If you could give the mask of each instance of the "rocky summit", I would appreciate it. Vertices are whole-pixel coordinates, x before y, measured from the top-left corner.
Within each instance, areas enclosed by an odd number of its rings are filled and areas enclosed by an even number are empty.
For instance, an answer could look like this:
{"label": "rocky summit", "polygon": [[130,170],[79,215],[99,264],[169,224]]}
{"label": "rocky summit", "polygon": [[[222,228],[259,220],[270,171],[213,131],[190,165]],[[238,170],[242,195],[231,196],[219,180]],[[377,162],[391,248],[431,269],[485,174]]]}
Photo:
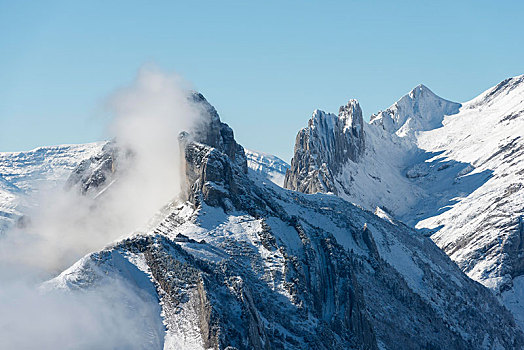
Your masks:
{"label": "rocky summit", "polygon": [[[386,110],[372,115],[369,123],[364,123],[363,134],[351,134],[352,142],[342,141],[332,136],[346,131],[345,125],[330,123],[335,129],[317,127],[318,120],[335,120],[336,116],[316,111],[308,127],[298,132],[291,170],[287,173],[285,187],[306,193],[329,192],[388,218],[395,218],[418,230],[419,234],[429,236],[472,278],[490,288],[513,313],[520,325],[524,328],[524,310],[522,300],[524,289],[523,249],[522,242],[524,209],[524,116],[524,76],[520,75],[503,81],[470,101],[457,103],[440,98],[425,86],[419,85]],[[346,152],[346,146],[365,143],[363,151],[357,159],[353,150]],[[322,150],[320,155],[311,150],[322,148],[326,139],[331,141],[328,152]],[[308,140],[315,140],[312,146]]]}
{"label": "rocky summit", "polygon": [[342,165],[348,160],[356,162],[365,149],[364,126],[361,108],[356,100],[350,100],[347,105],[340,107],[338,116],[318,110],[314,111],[312,118],[308,121],[308,127],[300,130],[296,138],[295,150],[290,169],[287,171],[284,182],[284,187],[305,193],[329,192],[338,193],[334,176],[339,172]]}
{"label": "rocky summit", "polygon": [[[524,347],[524,336],[511,315],[490,291],[465,275],[455,263],[429,239],[399,221],[364,210],[337,196],[326,194],[306,194],[282,188],[249,171],[244,149],[235,141],[232,129],[220,120],[216,111],[199,93],[192,97],[206,117],[197,129],[180,135],[184,178],[182,197],[161,208],[149,228],[111,244],[104,249],[87,255],[57,277],[43,284],[45,290],[85,291],[104,284],[108,280],[119,280],[129,291],[120,301],[132,308],[141,303],[152,303],[157,306],[142,317],[147,336],[134,347],[147,349],[391,349],[516,349]],[[358,163],[365,152],[365,128],[357,101],[350,101],[337,116],[316,111],[307,128],[302,130],[297,138],[298,155],[286,177],[287,187],[299,186],[302,192],[329,191],[343,158]],[[73,172],[75,179],[88,179],[95,169],[103,169],[117,177],[126,170],[105,166],[108,157],[99,154]],[[75,186],[105,187],[111,178],[96,176],[100,181],[77,181]]]}

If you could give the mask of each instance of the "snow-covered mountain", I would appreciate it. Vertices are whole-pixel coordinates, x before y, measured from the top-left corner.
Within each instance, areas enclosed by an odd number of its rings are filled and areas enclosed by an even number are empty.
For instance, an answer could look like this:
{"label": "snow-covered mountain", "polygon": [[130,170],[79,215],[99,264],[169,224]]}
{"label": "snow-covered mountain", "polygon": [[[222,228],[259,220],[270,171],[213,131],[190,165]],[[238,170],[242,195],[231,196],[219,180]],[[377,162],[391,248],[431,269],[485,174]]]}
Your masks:
{"label": "snow-covered mountain", "polygon": [[489,287],[501,292],[506,305],[515,312],[517,318],[524,326],[524,283],[524,249],[522,244],[524,236],[523,224],[524,210],[524,75],[502,82],[464,105],[458,114],[444,118],[444,127],[423,133],[419,136],[418,145],[422,149],[435,154],[434,161],[441,163],[445,166],[460,163],[462,168],[453,179],[459,185],[468,184],[467,190],[461,193],[436,215],[419,222],[416,227],[432,229],[437,232],[431,237],[469,276]]}
{"label": "snow-covered mountain", "polygon": [[[514,313],[520,324],[524,327],[523,291],[524,278],[522,240],[523,228],[524,186],[524,75],[503,81],[471,101],[460,104],[441,99],[421,84],[388,109],[372,116],[369,124],[364,125],[364,150],[361,157],[356,160],[333,149],[343,160],[337,170],[330,166],[329,160],[324,157],[313,159],[317,168],[332,172],[331,191],[345,199],[369,209],[397,218],[429,235],[469,276],[494,290]],[[304,158],[303,148],[298,141],[292,166],[286,177],[286,186],[293,189],[304,190],[299,186],[288,186],[297,179],[296,173],[312,172],[301,165],[311,161]],[[311,125],[298,133],[311,132]],[[320,112],[314,111],[313,121]],[[330,132],[324,137],[332,137]]]}
{"label": "snow-covered mountain", "polygon": [[27,207],[31,207],[34,203],[29,197],[34,196],[38,191],[47,190],[63,185],[73,169],[84,159],[88,158],[100,152],[104,142],[99,142],[87,144],[40,147],[30,151],[18,152],[0,152],[0,234],[11,225],[15,224],[24,214]]}
{"label": "snow-covered mountain", "polygon": [[357,161],[364,150],[364,137],[362,112],[357,100],[352,100],[345,106],[340,107],[338,116],[321,111],[315,110],[307,128],[300,130],[297,136],[291,167],[284,180],[284,187],[306,193],[327,192],[337,193],[334,177],[339,171],[346,160]]}
{"label": "snow-covered mountain", "polygon": [[[361,209],[338,197],[324,194],[308,195],[283,189],[248,170],[245,150],[234,140],[232,130],[218,119],[218,115],[203,98],[195,99],[210,111],[208,127],[191,134],[184,133],[179,137],[184,153],[185,184],[182,199],[169,203],[160,210],[148,229],[110,245],[104,250],[90,254],[44,285],[44,290],[60,289],[72,292],[94,288],[110,279],[122,280],[138,298],[158,304],[157,312],[143,317],[149,336],[136,348],[193,349],[305,349],[400,349],[440,348],[453,349],[524,348],[524,336],[509,313],[486,288],[468,278],[432,241],[399,222]],[[107,187],[108,177],[101,181],[90,181],[102,174],[119,174],[114,168],[101,166],[108,158],[106,148],[87,165],[80,165],[74,172],[72,184],[85,192]]]}
{"label": "snow-covered mountain", "polygon": [[[71,175],[72,170],[82,170],[83,175],[89,169],[98,176],[90,176],[90,181],[105,181],[106,174],[102,170],[113,165],[112,159],[116,156],[111,142],[103,141],[84,144],[49,146],[39,147],[33,150],[18,152],[0,152],[0,235],[11,226],[17,224],[22,225],[27,211],[35,205],[34,197],[41,191],[49,191],[63,186],[68,187],[80,180]],[[289,165],[278,157],[261,152],[246,150],[247,164],[250,169],[280,186],[283,186],[284,177]],[[102,162],[99,157],[105,157]],[[89,187],[89,182],[83,185]],[[105,146],[106,152],[102,151]]]}
{"label": "snow-covered mountain", "polygon": [[[73,295],[113,285],[125,286],[124,293],[109,295],[110,302],[125,304],[126,314],[140,314],[140,331],[126,347],[145,349],[304,349],[422,349],[524,349],[524,335],[514,319],[523,326],[524,274],[522,270],[523,194],[524,76],[509,79],[469,102],[458,104],[440,98],[421,84],[388,109],[373,116],[366,124],[356,99],[341,107],[337,116],[316,110],[307,127],[299,132],[291,167],[276,157],[246,150],[234,140],[233,132],[201,94],[193,93],[191,99],[205,115],[197,129],[178,136],[183,151],[184,187],[181,197],[164,205],[147,226],[84,257],[57,276],[42,285],[43,294],[59,290]],[[85,196],[89,211],[101,204],[109,193],[113,204],[118,203],[114,186],[134,156],[113,141],[94,144],[44,147],[28,152],[0,153],[0,222],[6,227],[17,223],[23,227],[23,216],[33,196],[43,189],[69,189]],[[466,276],[464,272],[498,293],[498,297]],[[459,266],[431,241],[435,241]],[[136,199],[125,197],[121,204]],[[280,188],[282,184],[298,192]],[[503,301],[512,314],[498,301]]]}
{"label": "snow-covered mountain", "polygon": [[247,158],[247,162],[248,168],[252,169],[255,172],[265,177],[274,183],[282,187],[284,183],[284,179],[286,172],[290,165],[281,159],[273,155],[262,152],[250,150],[245,149],[245,153]]}
{"label": "snow-covered mountain", "polygon": [[424,85],[420,84],[394,104],[386,110],[371,116],[370,121],[371,124],[380,125],[383,129],[400,137],[414,137],[417,132],[434,129],[442,126],[442,122],[443,116],[457,113],[461,105],[457,103],[445,100],[436,95]]}

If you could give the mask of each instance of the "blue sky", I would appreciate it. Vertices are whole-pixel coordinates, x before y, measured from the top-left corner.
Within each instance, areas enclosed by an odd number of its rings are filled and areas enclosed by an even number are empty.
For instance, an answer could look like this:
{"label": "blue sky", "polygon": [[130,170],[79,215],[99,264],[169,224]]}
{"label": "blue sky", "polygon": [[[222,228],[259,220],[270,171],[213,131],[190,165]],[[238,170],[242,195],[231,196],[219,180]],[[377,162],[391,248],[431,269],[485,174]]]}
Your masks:
{"label": "blue sky", "polygon": [[358,98],[366,117],[389,106],[419,83],[423,83],[442,97],[461,102],[469,99],[505,78],[524,73],[524,33],[522,27],[523,1],[394,1],[183,1],[49,1],[29,2],[0,0],[0,151],[24,150],[43,145],[86,142],[103,139],[108,118],[103,107],[104,100],[113,90],[131,82],[142,65],[153,64],[166,71],[180,74],[207,97],[220,113],[222,119],[232,126],[240,143],[249,148],[276,154],[289,162],[297,130],[304,126],[315,107],[335,113],[350,98]]}

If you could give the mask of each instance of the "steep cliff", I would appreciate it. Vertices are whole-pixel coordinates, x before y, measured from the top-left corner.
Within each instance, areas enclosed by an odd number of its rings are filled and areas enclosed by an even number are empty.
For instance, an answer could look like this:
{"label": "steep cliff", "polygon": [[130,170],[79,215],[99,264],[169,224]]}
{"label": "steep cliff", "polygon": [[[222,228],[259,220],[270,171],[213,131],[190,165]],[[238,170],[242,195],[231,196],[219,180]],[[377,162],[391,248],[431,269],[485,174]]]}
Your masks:
{"label": "steep cliff", "polygon": [[308,127],[300,130],[296,138],[295,149],[290,169],[286,173],[283,187],[306,193],[329,192],[338,193],[334,177],[340,170],[344,163],[350,160],[355,162],[364,151],[365,146],[364,135],[364,125],[361,108],[356,100],[350,100],[347,105],[341,107],[337,116],[316,109],[308,123]]}
{"label": "steep cliff", "polygon": [[[58,277],[46,283],[46,288],[58,288],[71,291],[88,289],[108,279],[126,280],[142,298],[156,299],[161,309],[158,316],[164,326],[164,334],[151,332],[158,347],[193,349],[384,349],[457,348],[464,349],[523,348],[524,336],[515,324],[510,313],[502,307],[488,290],[465,276],[432,242],[395,220],[386,221],[335,196],[318,194],[308,195],[286,190],[248,174],[243,148],[234,141],[233,132],[211,112],[209,124],[219,128],[201,128],[195,133],[184,133],[180,137],[183,154],[185,189],[180,200],[169,204],[159,212],[158,219],[149,229],[88,255]],[[349,145],[358,147],[365,145],[357,138],[363,134],[357,123],[341,114],[338,119],[351,135],[341,134]],[[358,105],[352,102],[349,116],[358,116]]]}
{"label": "steep cliff", "polygon": [[[365,151],[356,162],[342,148],[332,145],[330,149],[340,161],[336,167],[325,162],[323,173],[328,174],[334,188],[318,187],[314,190],[334,193],[369,210],[377,208],[430,236],[469,276],[493,290],[514,313],[522,327],[524,327],[524,310],[521,305],[524,286],[520,221],[523,216],[524,198],[524,162],[523,117],[524,75],[505,80],[469,102],[459,104],[440,98],[423,85],[419,85],[389,108],[372,116],[370,123],[364,125]],[[304,157],[304,150],[320,146],[304,146],[300,140],[301,130],[297,139],[295,155],[302,163],[313,162],[314,157]],[[308,177],[300,176],[295,183],[287,183],[289,188],[310,194]],[[330,130],[315,139],[319,140],[333,134]]]}

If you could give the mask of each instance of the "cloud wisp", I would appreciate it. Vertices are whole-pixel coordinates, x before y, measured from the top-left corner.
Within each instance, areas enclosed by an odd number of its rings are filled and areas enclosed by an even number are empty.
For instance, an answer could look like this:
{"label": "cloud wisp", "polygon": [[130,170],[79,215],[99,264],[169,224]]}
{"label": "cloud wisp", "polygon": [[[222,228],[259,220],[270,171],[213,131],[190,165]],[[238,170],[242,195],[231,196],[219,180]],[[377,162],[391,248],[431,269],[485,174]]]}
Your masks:
{"label": "cloud wisp", "polygon": [[[190,93],[186,83],[177,75],[164,73],[154,68],[142,68],[133,83],[118,90],[109,97],[106,104],[114,117],[108,129],[118,148],[133,155],[120,161],[117,177],[100,196],[85,196],[73,188],[69,192],[59,188],[38,193],[36,208],[29,213],[30,224],[23,228],[14,228],[0,239],[0,277],[3,281],[0,291],[0,304],[5,322],[0,322],[0,347],[23,348],[38,344],[39,348],[61,348],[61,339],[77,348],[105,348],[122,347],[122,339],[130,335],[124,344],[142,344],[135,335],[143,335],[144,325],[129,315],[134,312],[155,313],[155,305],[147,303],[122,281],[113,281],[87,292],[43,292],[37,288],[41,282],[53,277],[84,255],[145,227],[156,212],[180,194],[182,173],[178,136],[181,131],[190,131],[203,115],[189,97]],[[148,343],[154,349],[159,343],[155,341]],[[27,342],[28,335],[34,338],[34,343]],[[79,333],[83,328],[87,333]],[[144,305],[139,307],[128,305]]]}

